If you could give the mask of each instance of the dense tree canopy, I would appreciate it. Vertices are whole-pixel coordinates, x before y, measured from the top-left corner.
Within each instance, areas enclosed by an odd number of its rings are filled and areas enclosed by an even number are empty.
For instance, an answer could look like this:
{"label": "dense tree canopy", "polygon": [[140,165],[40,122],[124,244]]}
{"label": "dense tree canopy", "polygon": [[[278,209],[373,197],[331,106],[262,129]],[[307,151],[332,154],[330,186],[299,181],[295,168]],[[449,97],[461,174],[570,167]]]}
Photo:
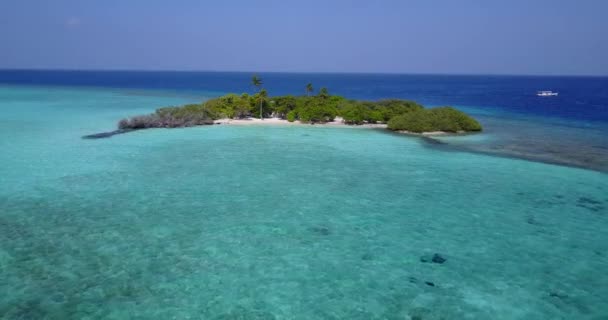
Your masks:
{"label": "dense tree canopy", "polygon": [[322,88],[318,96],[285,96],[267,97],[264,90],[252,96],[245,94],[239,96],[235,94],[230,94],[217,98],[209,100],[204,104],[222,117],[229,118],[241,118],[250,116],[259,117],[259,104],[262,100],[264,117],[275,116],[287,120],[290,113],[290,119],[311,123],[332,121],[335,117],[339,116],[343,118],[345,123],[350,124],[377,123],[385,123],[394,116],[423,109],[422,106],[412,101],[394,99],[375,101],[364,101],[348,100],[343,97],[329,94],[326,88]]}
{"label": "dense tree canopy", "polygon": [[206,125],[213,124],[213,119],[218,116],[207,107],[200,104],[190,104],[180,107],[168,107],[157,109],[155,113],[148,115],[137,116],[119,121],[118,128],[122,130],[127,129],[165,128],[186,127],[201,125]]}
{"label": "dense tree canopy", "polygon": [[423,109],[395,116],[388,121],[388,126],[389,130],[416,132],[415,133],[439,131],[450,132],[458,132],[481,131],[482,127],[477,121],[464,113],[451,107],[440,107],[442,108]]}

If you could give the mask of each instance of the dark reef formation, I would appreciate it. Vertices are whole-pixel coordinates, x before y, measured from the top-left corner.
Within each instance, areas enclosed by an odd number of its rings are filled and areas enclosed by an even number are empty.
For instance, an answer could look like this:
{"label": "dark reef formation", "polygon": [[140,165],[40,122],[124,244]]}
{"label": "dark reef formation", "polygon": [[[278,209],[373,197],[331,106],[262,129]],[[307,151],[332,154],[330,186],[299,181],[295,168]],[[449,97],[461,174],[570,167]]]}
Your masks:
{"label": "dark reef formation", "polygon": [[435,253],[435,254],[431,256],[429,255],[425,255],[420,258],[420,261],[424,263],[428,263],[430,262],[438,264],[442,264],[446,262],[447,260],[446,258],[441,255],[437,253]]}
{"label": "dark reef formation", "polygon": [[108,132],[104,132],[95,134],[86,135],[81,138],[85,139],[98,139],[109,138],[115,135],[117,135],[126,133],[136,130],[134,129],[120,129],[112,131]]}
{"label": "dark reef formation", "polygon": [[597,200],[589,197],[579,197],[577,201],[576,207],[577,206],[586,209],[593,212],[600,212],[604,210],[605,208],[602,201]]}
{"label": "dark reef formation", "polygon": [[324,236],[327,236],[331,234],[331,232],[329,228],[321,226],[315,226],[317,227],[313,227],[309,228],[310,231],[316,234]]}

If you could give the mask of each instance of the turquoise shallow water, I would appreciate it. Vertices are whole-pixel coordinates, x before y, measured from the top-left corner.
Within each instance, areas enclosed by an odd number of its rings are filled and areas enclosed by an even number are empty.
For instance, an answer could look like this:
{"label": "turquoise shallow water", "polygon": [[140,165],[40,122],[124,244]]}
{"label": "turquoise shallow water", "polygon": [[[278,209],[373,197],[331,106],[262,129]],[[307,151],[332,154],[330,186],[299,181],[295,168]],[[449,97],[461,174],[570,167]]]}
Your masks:
{"label": "turquoise shallow water", "polygon": [[[205,127],[186,129],[140,131],[103,140],[82,140],[81,135],[112,129],[119,117],[146,112],[158,106],[187,102],[176,96],[137,95],[101,90],[2,87],[0,95],[0,319],[492,319],[605,319],[608,315],[608,175],[599,172],[462,152],[446,152],[428,147],[420,140],[369,129],[306,127]],[[421,257],[438,253],[447,259],[443,264],[421,261]]]}

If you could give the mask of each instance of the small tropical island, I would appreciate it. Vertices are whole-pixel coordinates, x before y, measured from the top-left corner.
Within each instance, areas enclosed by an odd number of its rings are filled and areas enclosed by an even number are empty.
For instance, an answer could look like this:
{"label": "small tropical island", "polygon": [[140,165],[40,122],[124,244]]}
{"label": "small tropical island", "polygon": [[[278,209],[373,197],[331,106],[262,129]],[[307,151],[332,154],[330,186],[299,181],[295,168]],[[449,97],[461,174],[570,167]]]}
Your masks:
{"label": "small tropical island", "polygon": [[482,127],[479,122],[463,112],[451,107],[426,108],[413,101],[397,99],[387,99],[376,101],[367,101],[353,100],[337,95],[331,95],[327,88],[321,88],[315,95],[313,85],[309,82],[304,88],[305,95],[299,96],[288,95],[271,97],[262,86],[262,80],[255,74],[250,82],[258,91],[252,95],[245,93],[240,95],[232,93],[197,104],[159,108],[152,114],[136,116],[120,120],[116,131],[89,135],[82,138],[105,138],[114,135],[149,128],[176,128],[220,124],[232,124],[263,123],[265,118],[269,124],[285,123],[314,124],[339,124],[355,126],[382,127],[395,132],[421,135],[454,134],[482,131]]}

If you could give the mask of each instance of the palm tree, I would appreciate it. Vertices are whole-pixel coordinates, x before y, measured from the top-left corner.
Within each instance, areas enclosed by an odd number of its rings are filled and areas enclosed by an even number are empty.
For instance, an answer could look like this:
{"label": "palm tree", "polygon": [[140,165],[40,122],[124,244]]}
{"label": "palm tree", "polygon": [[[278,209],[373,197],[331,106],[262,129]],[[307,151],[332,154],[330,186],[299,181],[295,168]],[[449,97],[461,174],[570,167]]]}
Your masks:
{"label": "palm tree", "polygon": [[267,92],[265,89],[261,89],[259,93],[260,107],[260,119],[263,120],[263,111],[262,109],[263,103],[266,99],[268,96]]}
{"label": "palm tree", "polygon": [[260,119],[263,120],[262,103],[263,102],[262,91],[263,91],[262,86],[263,83],[261,78],[256,75],[258,74],[254,74],[251,81],[253,86],[257,88],[259,90],[260,96]]}
{"label": "palm tree", "polygon": [[324,98],[324,99],[329,97],[329,93],[327,88],[323,87],[324,88],[321,88],[319,93],[319,97]]}
{"label": "palm tree", "polygon": [[315,91],[314,90],[313,85],[312,87],[312,83],[308,83],[306,86],[306,90],[307,96],[309,96],[311,92]]}
{"label": "palm tree", "polygon": [[254,74],[251,81],[252,85],[259,89],[260,89],[263,83],[261,78],[256,75],[258,74]]}

